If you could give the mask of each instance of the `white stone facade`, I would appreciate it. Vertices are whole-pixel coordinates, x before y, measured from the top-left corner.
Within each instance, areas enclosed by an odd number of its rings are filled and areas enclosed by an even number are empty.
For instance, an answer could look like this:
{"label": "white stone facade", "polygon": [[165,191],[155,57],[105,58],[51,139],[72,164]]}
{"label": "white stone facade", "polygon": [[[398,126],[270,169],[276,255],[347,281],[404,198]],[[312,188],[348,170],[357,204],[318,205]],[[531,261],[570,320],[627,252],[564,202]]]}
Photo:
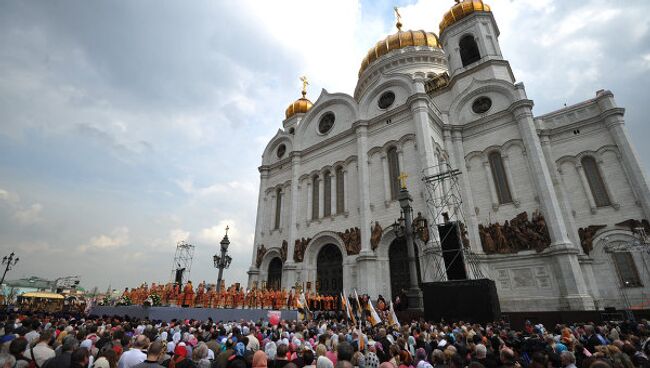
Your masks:
{"label": "white stone facade", "polygon": [[[440,36],[442,48],[406,47],[384,54],[361,73],[354,96],[323,91],[308,112],[289,117],[263,152],[255,240],[248,285],[267,280],[271,259],[282,256],[282,243],[287,243],[280,284],[285,287],[316,281],[318,252],[327,244],[335,244],[343,254],[343,289],[371,295],[392,295],[389,248],[396,236],[388,228],[400,214],[399,203],[392,198],[388,150],[396,149],[400,171],[409,174],[408,188],[414,198],[414,213],[426,213],[421,174],[442,161],[462,171],[461,182],[464,212],[470,245],[484,273],[496,282],[503,311],[577,310],[640,305],[650,290],[647,252],[631,252],[640,285],[625,285],[611,253],[604,250],[607,243],[632,241],[635,235],[627,228],[614,225],[629,219],[650,219],[650,192],[644,171],[624,126],[624,109],[617,106],[610,91],[598,91],[593,99],[536,118],[532,114],[533,101],[528,99],[523,84],[515,82],[509,63],[502,58],[497,39],[499,30],[491,12],[477,12],[446,28]],[[536,211],[543,213],[552,243],[541,252],[525,250],[512,254],[486,254],[481,244],[478,224],[503,223],[523,212],[530,214]],[[581,162],[586,155],[596,159],[610,204],[598,207]],[[500,205],[488,156],[493,151],[501,154],[512,201]],[[417,241],[422,281],[434,281],[431,269],[439,263],[432,243]],[[463,67],[459,51],[459,39],[472,34],[480,53],[480,60]],[[360,253],[348,255],[339,233],[355,227],[360,229]],[[318,198],[313,198],[314,175],[324,179],[326,171],[331,173],[331,215],[325,216],[325,182],[319,180]],[[578,229],[593,225],[606,225],[595,232],[589,255],[582,248]],[[450,76],[447,84],[432,91],[426,88],[427,81],[445,72]],[[477,115],[471,107],[478,97],[488,97],[492,103],[488,111]],[[373,251],[371,244],[371,227],[376,221],[385,229],[380,242]],[[301,262],[293,261],[295,240],[310,239]],[[378,98],[386,91],[393,91],[396,100],[385,110],[378,107]],[[334,112],[334,125],[324,134],[317,128],[324,114]],[[343,200],[337,200],[337,171],[343,175]],[[257,249],[262,243],[267,250],[257,266]],[[277,193],[281,193],[279,223],[276,229]],[[319,208],[318,216],[311,218],[316,201]],[[283,144],[285,153],[277,154]]]}

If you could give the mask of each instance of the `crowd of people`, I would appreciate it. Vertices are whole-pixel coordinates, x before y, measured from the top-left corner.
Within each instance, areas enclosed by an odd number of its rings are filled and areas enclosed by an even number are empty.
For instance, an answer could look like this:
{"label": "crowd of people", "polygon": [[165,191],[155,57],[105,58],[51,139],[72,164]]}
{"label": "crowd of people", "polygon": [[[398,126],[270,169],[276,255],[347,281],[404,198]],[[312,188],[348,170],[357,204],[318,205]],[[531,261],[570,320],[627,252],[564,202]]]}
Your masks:
{"label": "crowd of people", "polygon": [[267,320],[228,322],[187,320],[166,322],[113,317],[33,315],[0,314],[0,368],[335,368],[603,368],[646,368],[650,366],[650,326],[647,321],[618,323],[560,324],[548,327],[527,323],[524,329],[516,330],[504,323],[478,324],[463,323],[441,324],[416,321],[393,328],[368,323],[354,324],[341,320],[324,319],[305,321],[280,321],[274,325]]}

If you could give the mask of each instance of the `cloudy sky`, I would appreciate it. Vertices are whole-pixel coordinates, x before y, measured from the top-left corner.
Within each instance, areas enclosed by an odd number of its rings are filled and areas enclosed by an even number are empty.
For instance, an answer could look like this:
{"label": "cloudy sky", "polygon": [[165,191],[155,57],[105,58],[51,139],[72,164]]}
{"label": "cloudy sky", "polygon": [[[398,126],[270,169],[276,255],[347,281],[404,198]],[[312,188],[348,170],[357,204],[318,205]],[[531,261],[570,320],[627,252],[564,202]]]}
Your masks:
{"label": "cloudy sky", "polygon": [[[266,143],[281,125],[285,107],[299,95],[299,76],[306,74],[312,80],[308,97],[315,101],[321,89],[352,94],[360,62],[368,49],[394,29],[392,5],[400,5],[405,28],[436,31],[443,14],[454,2],[450,0],[392,1],[329,0],[325,1],[33,1],[0,1],[0,250],[3,255],[15,250],[22,260],[8,278],[34,275],[51,278],[80,274],[83,287],[116,288],[169,279],[176,242],[184,239],[197,246],[191,279],[214,281],[216,274],[211,263],[227,224],[231,229],[233,265],[226,273],[227,282],[244,282],[251,261],[260,157]],[[510,60],[518,81],[523,81],[539,115],[595,96],[597,89],[612,89],[620,105],[627,107],[627,124],[644,164],[650,162],[650,145],[644,144],[650,132],[650,2],[643,0],[490,0],[501,32],[500,42],[505,57]]]}

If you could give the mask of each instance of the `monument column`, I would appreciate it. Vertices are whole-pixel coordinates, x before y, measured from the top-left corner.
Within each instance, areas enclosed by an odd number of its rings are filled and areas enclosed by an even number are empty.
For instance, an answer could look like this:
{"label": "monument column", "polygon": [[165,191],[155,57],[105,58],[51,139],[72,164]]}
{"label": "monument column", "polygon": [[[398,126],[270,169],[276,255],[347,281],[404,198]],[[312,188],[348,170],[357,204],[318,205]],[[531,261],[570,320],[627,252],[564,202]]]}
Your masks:
{"label": "monument column", "polygon": [[594,302],[588,291],[577,256],[579,252],[576,245],[572,244],[568,236],[563,216],[537,132],[532,113],[533,102],[527,99],[522,85],[517,85],[523,98],[514,103],[510,108],[518,125],[519,131],[527,152],[527,156],[539,194],[540,204],[549,232],[551,240],[551,247],[550,252],[554,253],[557,280],[562,298],[560,302],[560,308],[567,308],[571,310],[587,310],[594,309]]}

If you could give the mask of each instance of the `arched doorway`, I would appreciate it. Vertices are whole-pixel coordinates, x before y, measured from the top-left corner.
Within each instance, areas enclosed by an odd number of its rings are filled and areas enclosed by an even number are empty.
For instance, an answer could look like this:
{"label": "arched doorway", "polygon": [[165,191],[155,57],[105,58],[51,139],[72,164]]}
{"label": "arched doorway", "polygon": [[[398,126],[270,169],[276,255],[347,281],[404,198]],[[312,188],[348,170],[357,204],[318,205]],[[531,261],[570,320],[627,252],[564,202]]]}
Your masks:
{"label": "arched doorway", "polygon": [[282,260],[278,257],[274,257],[271,261],[269,265],[268,272],[267,285],[267,289],[277,290],[281,288],[282,270]]}
{"label": "arched doorway", "polygon": [[337,296],[342,292],[343,286],[343,260],[342,253],[336,245],[332,244],[326,244],[319,252],[317,258],[317,282],[319,294],[326,295],[332,295]]}
{"label": "arched doorway", "polygon": [[[389,248],[389,260],[390,274],[391,296],[394,301],[395,296],[399,294],[402,289],[407,290],[410,288],[410,274],[407,244],[405,237],[394,239]],[[421,279],[420,272],[419,262],[416,262],[418,281]],[[419,258],[418,250],[415,246],[415,251],[416,259]]]}

